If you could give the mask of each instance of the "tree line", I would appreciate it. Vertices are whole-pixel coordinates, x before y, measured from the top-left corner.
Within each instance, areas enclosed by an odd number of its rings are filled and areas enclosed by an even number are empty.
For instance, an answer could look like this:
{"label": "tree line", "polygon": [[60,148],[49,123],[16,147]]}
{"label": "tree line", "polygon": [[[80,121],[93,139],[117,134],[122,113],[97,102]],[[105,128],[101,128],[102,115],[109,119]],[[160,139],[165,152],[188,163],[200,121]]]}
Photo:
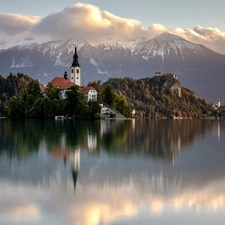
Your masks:
{"label": "tree line", "polygon": [[212,104],[208,104],[205,100],[197,97],[194,92],[184,87],[181,87],[181,96],[179,97],[172,88],[165,88],[163,82],[159,82],[153,78],[134,79],[130,78],[113,78],[102,84],[101,81],[93,81],[88,84],[96,89],[98,93],[98,101],[88,102],[85,96],[76,85],[72,87],[66,92],[66,99],[59,98],[60,89],[49,84],[45,86],[25,74],[18,73],[16,76],[11,74],[7,77],[0,76],[0,115],[4,115],[11,118],[53,118],[57,115],[67,115],[75,118],[96,119],[100,118],[100,99],[127,117],[131,117],[131,113],[134,108],[136,116],[142,118],[165,118],[178,117],[194,118],[220,117],[225,116],[225,107],[215,108]]}
{"label": "tree line", "polygon": [[[27,75],[21,74],[13,75],[11,74],[7,77],[0,76],[0,113],[10,118],[53,118],[57,115],[67,115],[74,118],[81,119],[100,119],[100,101],[93,101],[87,102],[85,94],[80,91],[79,87],[74,85],[66,91],[66,99],[60,99],[60,89],[51,85],[50,83],[46,86],[42,85],[36,80],[34,80]],[[130,109],[124,96],[116,94],[114,92],[111,85],[107,85],[104,89],[100,84],[100,82],[93,82],[88,84],[94,86],[98,92],[98,99],[103,101],[113,107],[121,113],[128,117],[130,116]]]}

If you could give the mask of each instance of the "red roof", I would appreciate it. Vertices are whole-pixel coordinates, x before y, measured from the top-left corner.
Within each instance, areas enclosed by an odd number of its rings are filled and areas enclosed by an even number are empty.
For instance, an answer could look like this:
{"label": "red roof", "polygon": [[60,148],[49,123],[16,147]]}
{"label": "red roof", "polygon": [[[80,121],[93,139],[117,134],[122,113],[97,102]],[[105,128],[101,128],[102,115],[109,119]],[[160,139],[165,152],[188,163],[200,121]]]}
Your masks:
{"label": "red roof", "polygon": [[63,90],[66,90],[74,85],[76,85],[68,79],[66,79],[62,77],[56,77],[50,82],[53,86],[58,87]]}
{"label": "red roof", "polygon": [[90,86],[88,86],[86,87],[81,89],[81,91],[85,93],[86,94],[91,90],[95,90],[96,91],[94,87]]}

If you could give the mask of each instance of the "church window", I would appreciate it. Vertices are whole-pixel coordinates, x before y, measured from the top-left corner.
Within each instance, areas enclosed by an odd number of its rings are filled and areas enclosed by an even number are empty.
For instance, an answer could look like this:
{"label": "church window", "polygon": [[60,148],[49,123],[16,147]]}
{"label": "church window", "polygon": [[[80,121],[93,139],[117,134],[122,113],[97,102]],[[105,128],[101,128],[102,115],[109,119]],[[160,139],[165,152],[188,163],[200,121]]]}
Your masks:
{"label": "church window", "polygon": [[77,69],[76,72],[79,73],[79,69]]}
{"label": "church window", "polygon": [[71,72],[73,73],[73,71],[74,73],[73,68]]}
{"label": "church window", "polygon": [[79,77],[76,78],[79,79]]}

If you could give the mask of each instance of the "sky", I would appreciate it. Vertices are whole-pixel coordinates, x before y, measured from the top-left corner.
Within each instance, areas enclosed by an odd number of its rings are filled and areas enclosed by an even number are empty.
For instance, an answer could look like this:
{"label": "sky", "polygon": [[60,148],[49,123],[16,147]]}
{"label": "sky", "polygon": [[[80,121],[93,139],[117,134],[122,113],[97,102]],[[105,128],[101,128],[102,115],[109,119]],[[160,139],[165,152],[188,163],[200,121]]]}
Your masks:
{"label": "sky", "polygon": [[113,40],[128,41],[138,38],[143,38],[150,39],[164,32],[168,32],[182,37],[194,43],[201,44],[219,53],[225,54],[225,0],[162,0],[158,1],[146,0],[116,0],[112,1],[100,0],[79,1],[69,0],[1,0],[0,11],[0,44],[7,42],[14,41],[29,40],[35,37],[47,37],[53,39],[68,39],[72,38]]}

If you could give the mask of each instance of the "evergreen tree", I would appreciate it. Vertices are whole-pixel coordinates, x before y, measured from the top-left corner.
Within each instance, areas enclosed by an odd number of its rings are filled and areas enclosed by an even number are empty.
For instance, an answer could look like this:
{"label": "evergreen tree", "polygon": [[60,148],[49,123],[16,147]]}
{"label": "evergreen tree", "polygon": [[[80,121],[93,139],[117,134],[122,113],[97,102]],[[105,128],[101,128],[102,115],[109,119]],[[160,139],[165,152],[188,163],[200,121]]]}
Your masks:
{"label": "evergreen tree", "polygon": [[113,107],[115,107],[115,104],[116,96],[113,90],[113,88],[111,84],[109,84],[103,89],[102,94],[102,100],[109,105]]}
{"label": "evergreen tree", "polygon": [[65,99],[66,103],[66,110],[67,114],[76,118],[85,118],[86,115],[88,110],[87,109],[87,100],[84,94],[79,91],[79,87],[75,85],[67,90],[66,93],[67,98]]}

